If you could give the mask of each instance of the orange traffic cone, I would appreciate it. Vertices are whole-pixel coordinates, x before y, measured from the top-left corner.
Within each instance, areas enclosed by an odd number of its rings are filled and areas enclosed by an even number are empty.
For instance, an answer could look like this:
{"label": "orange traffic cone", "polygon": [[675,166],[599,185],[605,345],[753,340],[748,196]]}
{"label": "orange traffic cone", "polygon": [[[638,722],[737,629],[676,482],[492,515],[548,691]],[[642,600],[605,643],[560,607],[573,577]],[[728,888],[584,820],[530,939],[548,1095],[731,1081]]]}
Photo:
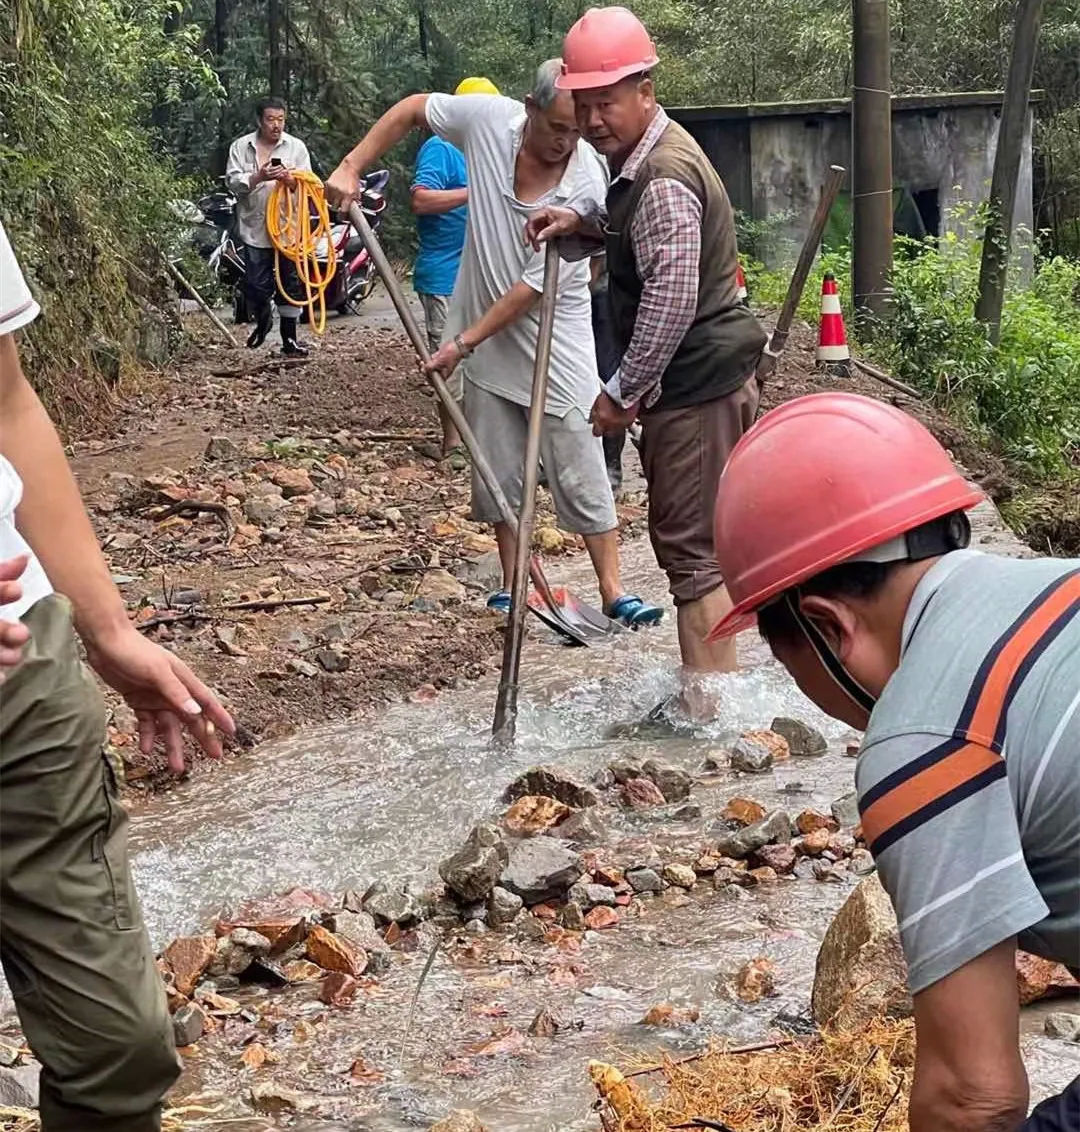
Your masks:
{"label": "orange traffic cone", "polygon": [[737,298],[739,302],[746,303],[748,296],[745,275],[741,264],[737,263],[736,270],[736,276]]}
{"label": "orange traffic cone", "polygon": [[850,372],[850,354],[835,277],[832,273],[826,273],[823,279],[819,336],[815,357],[817,366],[840,376],[847,376]]}

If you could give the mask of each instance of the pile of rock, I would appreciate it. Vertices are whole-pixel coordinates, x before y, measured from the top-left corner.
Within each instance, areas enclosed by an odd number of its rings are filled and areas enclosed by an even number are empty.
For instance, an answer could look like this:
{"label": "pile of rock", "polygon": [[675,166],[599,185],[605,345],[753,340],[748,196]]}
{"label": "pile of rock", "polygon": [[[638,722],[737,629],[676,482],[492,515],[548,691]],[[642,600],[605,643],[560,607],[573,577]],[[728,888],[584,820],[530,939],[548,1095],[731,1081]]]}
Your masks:
{"label": "pile of rock", "polygon": [[349,892],[339,903],[322,894],[295,889],[279,897],[240,908],[235,916],[217,921],[212,934],[175,938],[156,961],[165,984],[178,1048],[195,1043],[222,1018],[249,1014],[222,992],[238,989],[242,981],[267,983],[279,986],[320,981],[319,996],[326,1004],[344,1006],[362,985],[387,970],[391,962],[390,929],[418,921],[422,915],[420,900],[403,888],[399,894],[382,885],[373,887],[361,897]]}

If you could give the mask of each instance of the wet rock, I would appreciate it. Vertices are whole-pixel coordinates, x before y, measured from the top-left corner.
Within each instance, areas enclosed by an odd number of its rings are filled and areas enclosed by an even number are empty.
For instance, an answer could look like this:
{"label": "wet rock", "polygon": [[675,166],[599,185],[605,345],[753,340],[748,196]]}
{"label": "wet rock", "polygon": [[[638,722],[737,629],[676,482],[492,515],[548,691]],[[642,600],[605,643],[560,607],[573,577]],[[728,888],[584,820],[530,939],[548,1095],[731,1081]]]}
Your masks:
{"label": "wet rock", "polygon": [[853,828],[859,824],[860,819],[857,793],[852,792],[835,800],[831,805],[831,813],[841,828]]}
{"label": "wet rock", "polygon": [[354,912],[343,910],[334,913],[332,930],[338,935],[367,955],[367,965],[362,973],[369,975],[381,974],[390,967],[392,960],[392,951],[376,929],[373,917],[365,912]]}
{"label": "wet rock", "polygon": [[0,1066],[6,1067],[10,1067],[15,1065],[19,1059],[20,1053],[19,1047],[10,1044],[6,1042],[0,1042]]}
{"label": "wet rock", "polygon": [[831,1020],[841,1030],[861,1031],[874,1017],[884,1014],[894,1017],[908,1016],[914,1008],[906,984],[906,969],[895,915],[890,900],[875,875],[860,882],[836,915],[826,934],[818,953],[812,995],[812,1013],[819,1026]]}
{"label": "wet rock", "polygon": [[716,854],[707,852],[698,857],[693,866],[693,871],[699,875],[714,875],[726,859],[721,857]]}
{"label": "wet rock", "polygon": [[273,1082],[262,1082],[251,1087],[251,1104],[257,1112],[268,1115],[307,1111],[311,1106],[312,1101],[294,1090]]}
{"label": "wet rock", "polygon": [[273,473],[270,481],[280,488],[283,496],[287,499],[310,494],[316,489],[309,473],[301,468],[280,468]]}
{"label": "wet rock", "polygon": [[495,886],[488,897],[487,910],[487,922],[492,927],[498,927],[507,925],[513,922],[521,911],[524,903],[521,897],[500,886]]}
{"label": "wet rock", "polygon": [[815,879],[814,862],[811,858],[798,858],[792,874],[799,880],[811,880]]}
{"label": "wet rock", "polygon": [[475,1113],[470,1110],[454,1110],[445,1118],[430,1126],[429,1132],[486,1132],[485,1127]]}
{"label": "wet rock", "polygon": [[172,1019],[174,1042],[177,1048],[181,1048],[192,1045],[200,1039],[205,1031],[207,1020],[207,1015],[204,1009],[197,1003],[188,1003],[177,1010]]}
{"label": "wet rock", "polygon": [[[516,922],[516,932],[524,939],[536,942],[542,942],[546,940],[547,928],[544,922],[530,912],[523,912]],[[566,905],[566,908],[577,907],[576,905]]]}
{"label": "wet rock", "polygon": [[857,876],[865,876],[871,874],[876,868],[872,854],[864,848],[855,848],[850,857],[849,867],[852,873]]}
{"label": "wet rock", "polygon": [[335,673],[347,670],[350,664],[350,658],[347,654],[336,648],[326,647],[315,650],[313,654],[315,660],[326,672]]}
{"label": "wet rock", "polygon": [[314,925],[307,936],[305,954],[308,959],[327,971],[343,973],[356,978],[362,975],[367,966],[368,958],[364,951],[342,935],[327,930],[322,926]]}
{"label": "wet rock", "polygon": [[214,436],[209,442],[204,453],[206,461],[236,461],[242,458],[242,452],[238,445],[230,438],[226,436]]}
{"label": "wet rock", "polygon": [[553,798],[540,795],[526,795],[514,802],[502,819],[502,824],[507,833],[517,837],[527,837],[542,833],[557,826],[571,816],[573,812],[567,805]]}
{"label": "wet rock", "polygon": [[1047,1015],[1044,1022],[1044,1031],[1048,1037],[1073,1042],[1080,1042],[1080,1014],[1057,1012]]}
{"label": "wet rock", "polygon": [[721,855],[741,859],[770,843],[785,843],[791,840],[791,825],[789,815],[780,809],[772,812],[762,819],[734,833],[726,833],[718,839],[716,849]]}
{"label": "wet rock", "polygon": [[803,856],[819,857],[829,848],[830,832],[826,829],[818,829],[804,836],[796,845],[797,852]]}
{"label": "wet rock", "polygon": [[842,865],[823,859],[818,859],[813,862],[812,868],[814,879],[820,882],[833,883],[846,883],[848,876],[847,869]]}
{"label": "wet rock", "polygon": [[823,814],[812,809],[806,809],[795,818],[795,827],[800,834],[809,834],[819,830],[835,831],[839,828],[839,824],[835,818]]}
{"label": "wet rock", "polygon": [[700,1017],[700,1011],[695,1007],[677,1007],[670,1003],[663,1003],[652,1006],[640,1021],[640,1025],[655,1027],[666,1027],[673,1028],[696,1023]]}
{"label": "wet rock", "polygon": [[303,959],[289,961],[283,965],[283,973],[288,983],[293,984],[314,981],[323,977],[324,973],[320,966]]}
{"label": "wet rock", "polygon": [[775,994],[775,966],[772,961],[764,957],[758,957],[745,964],[738,972],[735,979],[735,992],[740,1000],[747,1003],[756,1003],[765,997]]}
{"label": "wet rock", "polygon": [[319,994],[320,999],[324,1004],[340,1007],[348,1004],[355,995],[359,985],[356,978],[350,974],[339,971],[333,971],[323,979]]}
{"label": "wet rock", "polygon": [[838,859],[850,857],[856,848],[856,840],[851,834],[844,832],[837,832],[830,836],[828,844],[828,852]]}
{"label": "wet rock", "polygon": [[7,1067],[0,1068],[0,1106],[22,1109],[36,1109],[39,1104],[39,1085],[40,1065],[34,1064],[11,1068]]}
{"label": "wet rock", "polygon": [[[257,959],[269,953],[270,941],[257,933],[246,933],[241,929],[217,940],[215,955],[205,971],[213,978],[243,975]],[[248,947],[244,941],[248,934],[262,942],[253,947]],[[239,941],[233,939],[233,935],[239,935]]]}
{"label": "wet rock", "polygon": [[844,753],[846,757],[853,758],[857,758],[861,749],[861,742],[857,741],[851,741],[846,744]]}
{"label": "wet rock", "polygon": [[659,893],[663,891],[664,885],[661,876],[651,868],[634,868],[626,870],[625,876],[627,882],[636,893]]}
{"label": "wet rock", "polygon": [[590,930],[597,931],[615,927],[621,922],[618,912],[613,908],[601,906],[597,906],[584,915],[585,927]]}
{"label": "wet rock", "polygon": [[1038,1000],[1062,994],[1074,993],[1080,985],[1063,965],[1038,957],[1026,952],[1018,950],[1016,954],[1016,964],[1019,999],[1022,1006]]}
{"label": "wet rock", "polygon": [[770,885],[778,882],[778,875],[775,869],[769,866],[758,866],[747,871],[747,880],[752,886],[761,885]]}
{"label": "wet rock", "polygon": [[754,800],[741,797],[730,798],[720,816],[725,820],[734,822],[743,827],[750,825],[764,818],[767,812],[765,807],[760,803]]}
{"label": "wet rock", "polygon": [[480,935],[487,933],[487,926],[483,919],[477,918],[472,918],[467,921],[465,925],[465,929],[469,934]]}
{"label": "wet rock", "polygon": [[737,884],[732,883],[728,883],[718,887],[719,894],[725,899],[738,902],[743,902],[750,901],[752,898],[744,888]]}
{"label": "wet rock", "polygon": [[774,763],[774,753],[770,746],[762,742],[744,736],[736,740],[731,749],[730,756],[730,764],[732,769],[746,773],[764,773],[770,770]]}
{"label": "wet rock", "polygon": [[559,1031],[565,1027],[558,1017],[545,1007],[538,1011],[528,1029],[528,1034],[535,1037],[553,1038]]}
{"label": "wet rock", "polygon": [[609,764],[608,768],[615,782],[621,785],[632,779],[645,776],[641,760],[625,758],[614,761]]}
{"label": "wet rock", "polygon": [[650,779],[642,777],[630,779],[620,787],[620,797],[624,805],[632,809],[645,809],[665,805],[666,801],[658,786]]}
{"label": "wet rock", "polygon": [[614,907],[616,903],[616,894],[613,889],[605,885],[589,883],[579,883],[572,886],[567,895],[567,900],[587,909],[597,906],[605,906]]}
{"label": "wet rock", "polygon": [[566,771],[551,765],[539,765],[531,768],[508,786],[503,796],[504,801],[511,802],[527,795],[542,795],[554,798],[570,807],[582,809],[598,804],[599,796],[595,790]]}
{"label": "wet rock", "polygon": [[582,932],[586,930],[585,915],[583,908],[578,904],[571,901],[564,905],[559,914],[559,919],[563,927],[569,931]]}
{"label": "wet rock", "polygon": [[820,757],[827,753],[828,747],[827,741],[820,731],[803,722],[785,717],[777,717],[772,721],[771,730],[784,738],[787,742],[791,755],[795,757]]}
{"label": "wet rock", "polygon": [[692,889],[698,880],[693,868],[684,864],[672,863],[664,866],[662,875],[664,880],[673,886],[685,889]]}
{"label": "wet rock", "polygon": [[544,832],[558,837],[580,847],[592,846],[604,843],[608,836],[608,831],[603,821],[592,808],[576,812],[553,829]]}
{"label": "wet rock", "polygon": [[553,838],[537,838],[521,842],[511,851],[508,863],[499,882],[502,887],[522,898],[527,906],[548,900],[561,898],[578,879],[582,871],[581,857],[566,844]]}
{"label": "wet rock", "polygon": [[163,957],[172,974],[175,987],[181,995],[190,996],[198,982],[208,968],[216,953],[218,942],[214,936],[201,936],[197,937],[181,937],[175,940],[166,948]]}
{"label": "wet rock", "polygon": [[363,909],[375,918],[376,922],[381,921],[406,926],[422,919],[422,908],[415,895],[403,886],[393,887],[378,881],[365,893]]}
{"label": "wet rock", "polygon": [[462,848],[441,863],[439,867],[439,875],[450,890],[463,900],[469,902],[486,900],[496,884],[509,859],[509,853],[498,830],[494,825],[482,823],[473,828]]}
{"label": "wet rock", "polygon": [[683,801],[689,797],[693,784],[693,777],[684,770],[676,766],[654,760],[648,760],[643,767],[644,776],[652,781],[659,789],[665,801],[671,803]]}
{"label": "wet rock", "polygon": [[792,844],[779,844],[775,845],[765,845],[755,852],[754,856],[757,863],[771,868],[779,875],[786,875],[793,872],[796,861],[796,852]]}
{"label": "wet rock", "polygon": [[701,806],[695,803],[690,803],[681,807],[672,815],[674,821],[685,822],[698,821],[702,816],[703,812]]}

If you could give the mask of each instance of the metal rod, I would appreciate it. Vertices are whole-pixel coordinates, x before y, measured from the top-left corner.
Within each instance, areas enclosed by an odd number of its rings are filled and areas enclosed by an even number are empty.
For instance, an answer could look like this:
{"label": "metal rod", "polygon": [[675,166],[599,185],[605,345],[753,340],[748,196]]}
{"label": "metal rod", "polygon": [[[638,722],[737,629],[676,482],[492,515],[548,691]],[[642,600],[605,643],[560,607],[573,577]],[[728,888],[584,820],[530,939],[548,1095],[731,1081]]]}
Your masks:
{"label": "metal rod", "polygon": [[516,730],[519,670],[528,592],[528,570],[539,474],[540,444],[544,417],[559,274],[559,255],[557,243],[550,241],[546,248],[543,286],[524,461],[521,506],[518,522],[508,630],[505,636],[501,674],[493,722],[493,735],[502,742],[513,742]]}
{"label": "metal rod", "polygon": [[169,259],[165,258],[163,260],[167,269],[174,279],[184,287],[194,298],[197,304],[232,347],[237,348],[239,344],[228,329],[195,288]]}
{"label": "metal rod", "polygon": [[888,0],[853,0],[853,89],[852,93],[853,215],[853,299],[857,315],[879,317],[887,312],[888,286],[892,267],[893,203],[890,56],[890,34]]}

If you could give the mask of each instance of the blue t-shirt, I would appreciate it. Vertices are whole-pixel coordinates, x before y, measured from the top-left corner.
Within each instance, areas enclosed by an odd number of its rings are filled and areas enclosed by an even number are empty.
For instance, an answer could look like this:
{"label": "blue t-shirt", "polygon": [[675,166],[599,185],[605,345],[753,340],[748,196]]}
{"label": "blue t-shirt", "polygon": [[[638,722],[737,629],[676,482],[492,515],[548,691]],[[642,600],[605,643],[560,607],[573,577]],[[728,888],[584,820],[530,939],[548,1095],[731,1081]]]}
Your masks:
{"label": "blue t-shirt", "polygon": [[[467,207],[461,206],[446,213],[417,216],[420,247],[414,267],[414,288],[418,293],[444,295],[450,295],[453,291],[465,238]],[[460,189],[467,186],[465,158],[461,151],[436,135],[427,140],[419,150],[412,186],[440,190]]]}

